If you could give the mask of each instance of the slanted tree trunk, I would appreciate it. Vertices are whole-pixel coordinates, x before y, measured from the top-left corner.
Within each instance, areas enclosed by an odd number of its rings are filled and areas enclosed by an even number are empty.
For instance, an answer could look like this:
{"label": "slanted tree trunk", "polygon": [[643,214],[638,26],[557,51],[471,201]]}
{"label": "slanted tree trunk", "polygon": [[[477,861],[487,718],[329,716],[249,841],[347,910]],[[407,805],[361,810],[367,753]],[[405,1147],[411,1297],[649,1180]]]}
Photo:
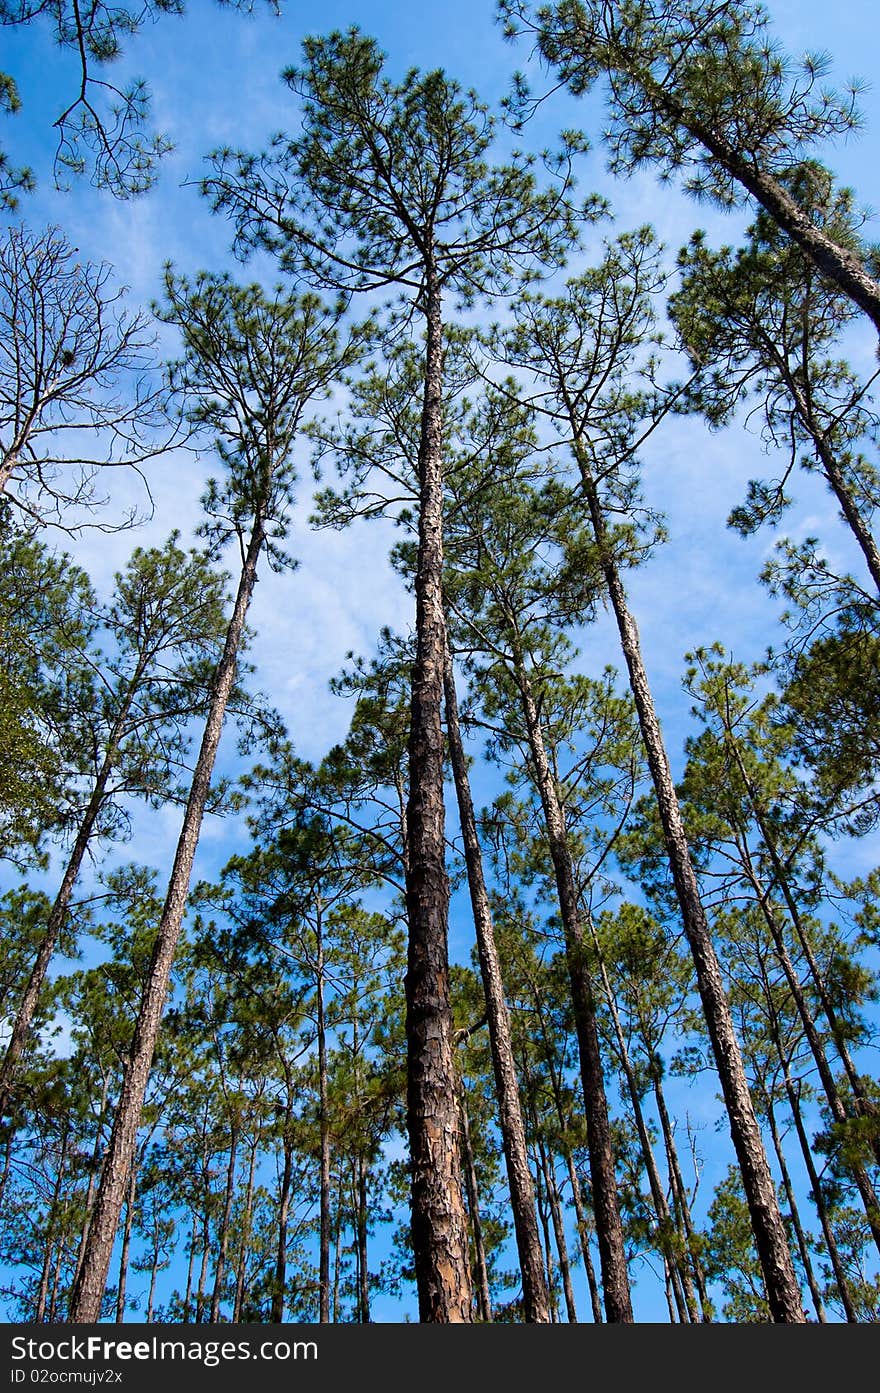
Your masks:
{"label": "slanted tree trunk", "polygon": [[482,859],[460,725],[451,654],[445,644],[444,684],[447,733],[458,804],[459,816],[480,967],[498,1105],[498,1120],[504,1154],[523,1290],[523,1306],[526,1322],[545,1323],[549,1320],[548,1297],[535,1206],[513,1050],[509,1018]]}
{"label": "slanted tree trunk", "polygon": [[427,259],[424,293],[426,322],[425,386],[418,462],[420,495],[416,578],[416,654],[412,672],[406,895],[409,936],[406,982],[407,1098],[412,1200],[412,1237],[420,1319],[427,1322],[470,1322],[471,1302],[466,1214],[462,1197],[457,1141],[458,1113],[448,976],[448,882],[445,861],[443,740],[441,722],[445,657],[445,628],[442,591],[443,533],[442,423],[441,416],[443,350],[440,287],[435,266]]}
{"label": "slanted tree trunk", "polygon": [[556,1244],[560,1272],[568,1322],[574,1324],[579,1322],[571,1277],[571,1271],[563,1217],[561,1199],[555,1177],[553,1158],[549,1155],[546,1147],[541,1145],[542,1162],[544,1169],[548,1202]]}
{"label": "slanted tree trunk", "polygon": [[132,1167],[125,1205],[125,1213],[123,1222],[115,1319],[116,1323],[124,1323],[127,1294],[127,1282],[132,1231],[134,1215],[137,1175],[136,1168]]}
{"label": "slanted tree trunk", "polygon": [[622,1225],[619,1211],[610,1126],[592,989],[584,957],[577,893],[562,805],[546,752],[542,728],[527,671],[517,655],[515,676],[522,706],[538,792],[544,815],[563,927],[566,956],[578,1044],[587,1128],[589,1160],[607,1322],[633,1322],[633,1317]]}
{"label": "slanted tree trunk", "polygon": [[769,1127],[787,1200],[790,1220],[795,1233],[802,1266],[806,1277],[818,1323],[827,1323],[820,1290],[817,1284],[801,1219],[775,1115],[772,1098],[768,1094],[766,1098],[766,1110]]}
{"label": "slanted tree trunk", "polygon": [[570,1151],[567,1150],[566,1157],[575,1208],[577,1229],[590,1297],[593,1320],[596,1324],[603,1323],[603,1316],[600,1296],[590,1249],[590,1228],[583,1202],[582,1187]]}
{"label": "slanted tree trunk", "polygon": [[[866,1093],[861,1077],[856,1069],[847,1045],[846,1037],[814,953],[809,934],[801,918],[799,906],[771,827],[767,810],[747,772],[737,742],[728,730],[727,746],[732,753],[773,870],[774,878],[783,897],[797,941],[806,960],[818,997],[851,1088],[855,1107],[860,1116],[876,1118],[876,1106]],[[880,1133],[870,1138],[875,1159],[880,1166]],[[827,1094],[826,1078],[831,1076],[826,1062],[823,1072],[816,1058]],[[774,942],[778,945],[781,940],[779,929],[773,926]],[[799,1003],[798,1007],[807,1030],[807,1023]],[[877,1214],[876,1199],[874,1205],[875,1219]],[[765,897],[758,901],[764,907]],[[835,1121],[843,1120],[835,1115]]]}
{"label": "slanted tree trunk", "polygon": [[246,617],[257,576],[257,567],[265,536],[262,510],[256,511],[223,652],[215,674],[209,712],[194,773],[165,902],[156,938],[87,1242],[84,1259],[72,1291],[69,1318],[72,1322],[89,1323],[97,1321],[129,1172],[133,1160],[139,1123],[189,890],[191,874],[228,701],[232,688]]}
{"label": "slanted tree trunk", "polygon": [[880,285],[870,274],[857,254],[836,242],[820,227],[772,174],[735,147],[715,125],[707,125],[694,113],[690,113],[669,89],[661,87],[643,73],[642,78],[653,100],[696,139],[743,188],[747,190],[769,215],[801,248],[806,256],[823,276],[834,284],[868,315],[880,334]]}
{"label": "slanted tree trunk", "polygon": [[811,1195],[821,1226],[826,1250],[828,1254],[843,1309],[848,1323],[858,1323],[858,1316],[853,1303],[847,1276],[835,1238],[823,1191],[821,1179],[817,1173],[800,1107],[799,1092],[792,1081],[787,1061],[783,1064],[783,1074],[786,1094],[811,1187]]}
{"label": "slanted tree trunk", "polygon": [[673,1240],[676,1225],[667,1202],[642,1107],[642,1096],[638,1086],[626,1042],[615,998],[591,915],[586,916],[607,1002],[641,1149],[659,1232],[659,1240],[682,1323],[699,1321],[692,1281],[686,1266],[680,1262]]}
{"label": "slanted tree trunk", "polygon": [[[843,1126],[847,1120],[847,1112],[830,1068],[799,978],[790,959],[781,929],[768,897],[769,892],[762,887],[753,866],[744,833],[740,829],[734,828],[738,835],[740,856],[763,918],[770,932],[776,956],[779,962],[809,1045],[834,1122]],[[880,1204],[866,1167],[857,1160],[848,1160],[846,1164],[855,1181],[875,1244],[880,1251]],[[776,1038],[779,1049],[781,1044],[777,1033]]]}
{"label": "slanted tree trunk", "polygon": [[665,844],[686,935],[695,966],[697,983],[742,1179],[773,1321],[803,1323],[805,1316],[793,1262],[745,1072],[720,969],[701,899],[663,738],[642,656],[638,629],[631,614],[611,544],[586,444],[580,439],[573,414],[575,454],[605,582],[617,626],[656,797]]}
{"label": "slanted tree trunk", "polygon": [[127,689],[123,704],[111,729],[104,754],[57,893],[46,923],[46,930],[38,949],[28,982],[16,1013],[0,1072],[0,1121],[11,1119],[12,1093],[20,1059],[28,1038],[49,967],[66,922],[74,889],[100,813],[106,797],[107,785],[118,755],[118,744],[143,674],[145,661],[142,657]]}

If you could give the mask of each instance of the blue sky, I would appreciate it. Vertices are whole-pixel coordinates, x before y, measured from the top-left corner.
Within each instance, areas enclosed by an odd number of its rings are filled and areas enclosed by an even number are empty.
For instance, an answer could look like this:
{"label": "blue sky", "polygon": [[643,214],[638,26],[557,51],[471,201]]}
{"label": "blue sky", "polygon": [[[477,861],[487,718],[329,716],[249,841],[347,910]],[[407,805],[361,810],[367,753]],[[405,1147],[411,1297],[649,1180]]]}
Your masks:
{"label": "blue sky", "polygon": [[[142,198],[122,204],[82,183],[65,194],[52,189],[52,121],[76,78],[73,56],[56,51],[44,21],[4,33],[3,67],[18,79],[24,110],[14,118],[0,118],[0,139],[16,163],[31,162],[39,179],[37,193],[23,198],[19,215],[34,227],[57,222],[87,258],[111,262],[136,303],[148,303],[159,291],[162,264],[170,258],[182,272],[230,267],[228,225],[211,214],[193,186],[208,150],[227,143],[254,150],[295,119],[294,101],[279,79],[282,67],[298,60],[302,35],[355,24],[376,37],[388,53],[390,75],[400,77],[410,67],[444,67],[491,103],[504,96],[512,70],[526,61],[526,49],[504,43],[487,0],[451,0],[432,6],[362,0],[287,5],[280,19],[260,7],[250,19],[205,0],[194,0],[184,18],[164,17],[130,41],[113,79],[143,75],[153,91],[155,124],[176,142],[155,189]],[[744,494],[745,480],[766,469],[759,437],[736,428],[709,436],[698,420],[669,423],[646,453],[645,493],[668,516],[669,542],[631,582],[630,593],[675,767],[690,724],[680,683],[685,649],[720,639],[741,660],[757,659],[776,638],[778,606],[756,581],[774,538],[765,531],[745,541],[724,527],[727,515]],[[403,629],[411,623],[411,601],[385,562],[391,529],[375,524],[343,534],[308,531],[309,477],[304,449],[301,502],[292,544],[301,564],[294,577],[263,578],[252,609],[258,682],[284,716],[300,754],[315,759],[345,733],[350,708],[329,696],[326,685],[351,649],[368,654],[381,624]],[[814,0],[772,0],[775,32],[790,51],[828,50],[834,80],[875,77],[880,21],[875,0],[847,0],[833,9]],[[672,253],[701,225],[715,242],[735,241],[746,219],[697,205],[647,171],[625,184],[609,179],[598,145],[579,170],[580,185],[609,197],[619,230],[650,220]],[[156,516],[139,534],[87,534],[72,550],[104,592],[133,545],[161,539],[178,526],[186,540],[199,518],[199,496],[209,463],[186,456],[158,462],[150,477]],[[880,91],[876,85],[861,97],[866,131],[828,154],[829,163],[866,204],[879,199]],[[855,566],[858,560],[825,490],[801,474],[785,531],[801,537],[818,531],[831,551]],[[137,820],[135,841],[120,852],[168,870],[179,814],[170,810]],[[561,97],[544,108],[532,134],[538,143],[578,120],[595,127],[596,106]],[[230,824],[209,818],[195,876],[211,875],[233,847]],[[590,672],[618,659],[615,633],[604,620],[590,636],[583,661]],[[850,851],[848,870],[865,870],[878,862],[877,846],[864,841]],[[868,327],[853,335],[852,353],[869,363],[875,344]],[[453,950],[466,957],[472,932],[465,919],[453,922]],[[243,278],[275,274],[266,264],[235,271]],[[715,1102],[693,1095],[693,1108],[710,1118]],[[711,1161],[703,1185],[712,1185]]]}

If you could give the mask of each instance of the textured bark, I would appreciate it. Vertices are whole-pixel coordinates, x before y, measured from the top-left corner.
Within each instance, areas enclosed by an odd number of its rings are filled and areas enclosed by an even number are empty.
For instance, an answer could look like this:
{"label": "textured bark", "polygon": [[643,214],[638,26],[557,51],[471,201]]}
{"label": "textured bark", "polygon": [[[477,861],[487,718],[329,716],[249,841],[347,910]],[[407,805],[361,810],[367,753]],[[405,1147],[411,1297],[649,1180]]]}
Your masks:
{"label": "textured bark", "polygon": [[756,201],[793,240],[825,279],[830,281],[869,316],[880,333],[880,284],[870,275],[862,261],[855,253],[837,243],[812,221],[808,214],[784,187],[775,176],[739,150],[714,127],[704,124],[695,113],[690,112],[671,94],[648,80],[647,84],[652,97],[674,120],[681,124]]}
{"label": "textured bark", "polygon": [[608,537],[598,492],[585,450],[576,436],[575,451],[610,603],[615,617],[656,797],[666,848],[684,928],[695,967],[698,989],[719,1077],[773,1321],[803,1323],[805,1319],[800,1292],[764,1146],[749,1089],[719,965],[700,896],[665,747],[641,653],[640,640]]}
{"label": "textured bark", "polygon": [[188,895],[191,874],[226,709],[234,681],[237,659],[264,538],[263,514],[257,512],[244,561],[222,656],[216,671],[209,710],[142,1000],[82,1264],[72,1291],[69,1320],[80,1324],[97,1321],[130,1168],[133,1160],[139,1123]]}
{"label": "textured bark", "polygon": [[413,1247],[420,1319],[426,1322],[470,1322],[471,1304],[466,1213],[462,1196],[457,1140],[458,1116],[448,975],[448,881],[445,862],[442,717],[445,632],[442,595],[442,431],[441,410],[443,349],[440,290],[435,269],[428,264],[424,291],[427,338],[421,435],[418,460],[420,489],[416,591],[416,655],[412,673],[406,894],[409,937],[406,983],[407,1119],[410,1148]]}
{"label": "textured bark", "polygon": [[545,1323],[549,1321],[548,1295],[535,1208],[509,1018],[488,895],[460,727],[451,655],[446,645],[444,679],[447,734],[456,793],[481,977],[486,1003],[486,1014],[498,1106],[498,1120],[506,1167],[516,1242],[523,1287],[523,1311],[527,1322]]}
{"label": "textured bark", "polygon": [[592,989],[584,959],[577,893],[562,807],[546,751],[536,704],[524,666],[517,658],[515,674],[522,705],[538,791],[544,814],[562,920],[584,1096],[590,1170],[607,1322],[632,1322],[633,1317],[622,1225],[619,1211],[610,1126]]}

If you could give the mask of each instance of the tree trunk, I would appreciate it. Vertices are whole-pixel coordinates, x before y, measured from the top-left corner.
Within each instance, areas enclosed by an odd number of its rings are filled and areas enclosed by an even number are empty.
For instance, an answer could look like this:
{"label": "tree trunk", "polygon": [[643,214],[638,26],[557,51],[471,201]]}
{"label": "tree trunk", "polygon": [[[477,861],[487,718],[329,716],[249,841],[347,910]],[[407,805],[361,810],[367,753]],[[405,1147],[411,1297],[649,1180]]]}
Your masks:
{"label": "tree trunk", "polygon": [[[742,858],[745,870],[773,942],[776,955],[781,966],[813,1057],[834,1122],[840,1127],[846,1124],[847,1114],[819,1037],[799,979],[789,956],[781,929],[753,868],[744,836],[740,833]],[[845,1164],[855,1180],[875,1244],[880,1252],[880,1204],[867,1170],[858,1160],[846,1160]]]}
{"label": "tree trunk", "polygon": [[218,1248],[210,1311],[210,1321],[213,1325],[219,1322],[223,1285],[228,1247],[229,1231],[234,1191],[238,1138],[238,1125],[234,1121],[231,1128],[230,1147],[223,1207],[218,1234]]}
{"label": "tree trunk", "polygon": [[577,1310],[571,1278],[571,1271],[560,1196],[553,1169],[553,1161],[542,1145],[542,1162],[544,1167],[548,1201],[553,1226],[568,1322],[574,1324],[578,1323]]}
{"label": "tree trunk", "polygon": [[86,1254],[72,1292],[69,1320],[78,1324],[97,1321],[136,1139],[154,1051],[168,992],[171,969],[181,929],[197,845],[227,705],[232,686],[247,613],[256,580],[258,562],[265,535],[262,512],[256,512],[222,656],[216,670],[210,706],[153,953],[86,1246]]}
{"label": "tree trunk", "polygon": [[803,1121],[798,1094],[794,1086],[786,1061],[784,1065],[784,1080],[789,1107],[795,1124],[801,1151],[811,1186],[811,1196],[819,1218],[826,1247],[843,1309],[848,1323],[858,1323],[858,1316],[852,1301],[847,1275],[835,1239],[822,1188],[822,1182],[816,1170],[809,1141]]}
{"label": "tree trunk", "polygon": [[418,463],[420,488],[416,590],[416,655],[412,673],[411,722],[409,747],[408,852],[406,895],[409,937],[406,982],[407,1118],[410,1148],[413,1248],[420,1318],[424,1322],[470,1322],[471,1310],[467,1224],[462,1195],[457,1145],[458,1113],[448,978],[448,881],[445,862],[443,740],[441,722],[445,645],[442,581],[443,550],[442,399],[443,352],[440,287],[434,266],[426,269],[425,304],[427,338],[424,395]]}
{"label": "tree trunk", "polygon": [[467,1199],[470,1216],[474,1251],[474,1265],[476,1272],[476,1295],[478,1319],[484,1323],[491,1323],[492,1316],[488,1274],[479,1205],[479,1192],[472,1148],[466,1095],[463,1079],[459,1085],[461,1132],[461,1149]]}
{"label": "tree trunk", "polygon": [[274,1290],[272,1299],[271,1320],[273,1324],[283,1324],[285,1301],[287,1246],[287,1238],[292,1178],[292,1145],[285,1134],[283,1169],[279,1197],[279,1213]]}
{"label": "tree trunk", "polygon": [[195,1260],[197,1238],[198,1216],[194,1204],[193,1208],[192,1223],[190,1235],[187,1271],[187,1279],[185,1291],[183,1311],[183,1323],[190,1323],[191,1316],[193,1275]]}
{"label": "tree trunk", "polygon": [[16,1014],[0,1072],[0,1121],[12,1118],[12,1104],[13,1086],[21,1055],[28,1038],[48,969],[67,918],[71,898],[104,798],[115,755],[115,741],[111,742],[94,785],[65,870],[60,887],[47,921],[45,934],[39,946],[32,970]]}
{"label": "tree trunk", "polygon": [[445,644],[444,680],[447,733],[456,792],[480,969],[486,1004],[486,1013],[498,1105],[498,1119],[504,1153],[523,1290],[524,1315],[527,1322],[548,1323],[549,1317],[548,1298],[526,1142],[507,1006],[485,878],[463,743],[461,736],[451,654]]}
{"label": "tree trunk", "polygon": [[45,1240],[44,1257],[35,1308],[34,1323],[41,1323],[45,1321],[47,1312],[52,1251],[54,1245],[57,1214],[67,1159],[68,1145],[68,1133],[65,1129],[62,1139],[57,1170],[47,1217],[47,1230]]}
{"label": "tree trunk", "polygon": [[675,1210],[683,1230],[694,1276],[694,1281],[699,1296],[702,1322],[711,1323],[713,1319],[711,1302],[706,1288],[705,1277],[699,1257],[696,1233],[693,1224],[689,1202],[681,1171],[671,1123],[661,1082],[662,1069],[658,1060],[652,1060],[652,1080],[655,1100],[663,1134]]}
{"label": "tree trunk", "polygon": [[656,796],[668,856],[685,931],[695,966],[698,988],[724,1098],[773,1321],[803,1323],[805,1319],[800,1292],[764,1146],[748,1086],[719,965],[702,904],[660,726],[642,658],[638,630],[631,613],[607,533],[598,492],[584,444],[576,436],[575,451],[607,590],[617,625]]}
{"label": "tree trunk", "polygon": [[248,1178],[241,1221],[241,1236],[238,1251],[234,1305],[232,1321],[236,1325],[241,1321],[245,1291],[247,1259],[252,1228],[253,1202],[256,1164],[259,1136],[252,1143],[248,1172]]}
{"label": "tree trunk", "polygon": [[[690,1275],[685,1265],[680,1262],[673,1238],[676,1226],[667,1202],[643,1111],[641,1097],[630,1058],[615,999],[592,918],[588,913],[587,920],[610,1013],[616,1041],[644,1162],[659,1232],[658,1236],[662,1252],[670,1270],[670,1279],[679,1310],[681,1323],[698,1321],[697,1307]],[[682,1301],[685,1309],[680,1309]]]}
{"label": "tree trunk", "polygon": [[319,901],[316,916],[316,943],[317,951],[316,974],[318,1069],[319,1081],[320,1177],[319,1256],[319,1323],[330,1323],[330,1315],[331,1173],[328,1103],[327,1056],[324,999],[324,955],[321,906]]}
{"label": "tree trunk", "polygon": [[867,314],[880,334],[880,285],[868,272],[860,258],[853,252],[837,243],[815,224],[802,207],[771,173],[761,168],[740,151],[714,127],[705,125],[695,114],[689,113],[671,93],[659,88],[648,77],[646,84],[653,99],[703,145],[729,175],[754,197],[770,216],[801,248],[807,257],[825,279],[830,281]]}
{"label": "tree trunk", "polygon": [[115,1322],[124,1323],[127,1291],[127,1281],[134,1214],[137,1176],[136,1169],[132,1167],[125,1205],[125,1214],[123,1226],[120,1259]]}
{"label": "tree trunk", "polygon": [[543,733],[529,679],[519,658],[516,673],[539,796],[543,809],[560,908],[578,1044],[586,1117],[590,1171],[607,1322],[632,1322],[633,1318],[622,1224],[619,1211],[610,1126],[592,990],[584,958],[577,894],[563,811],[544,745]]}
{"label": "tree trunk", "polygon": [[[797,900],[774,836],[771,831],[767,811],[746,771],[737,742],[728,730],[728,745],[734,756],[753,813],[773,870],[774,877],[785,902],[798,944],[803,952],[825,1017],[852,1091],[855,1107],[860,1116],[877,1118],[876,1106],[867,1095],[846,1043],[846,1038],[827,990],[823,975],[816,960],[807,930],[802,921]],[[870,1140],[875,1159],[880,1166],[880,1136],[876,1135]],[[830,1075],[826,1063],[825,1072]]]}
{"label": "tree trunk", "polygon": [[367,1169],[363,1155],[359,1155],[357,1161],[357,1201],[356,1214],[358,1265],[358,1321],[363,1324],[370,1323],[369,1271],[368,1266],[368,1221],[367,1198]]}
{"label": "tree trunk", "polygon": [[582,1189],[571,1154],[567,1152],[566,1157],[575,1208],[577,1229],[590,1297],[592,1314],[594,1323],[599,1324],[603,1322],[603,1316],[599,1291],[590,1249],[590,1228],[583,1202]]}
{"label": "tree trunk", "polygon": [[826,1316],[810,1258],[808,1246],[794,1192],[773,1108],[772,1098],[768,1095],[766,1101],[766,1107],[768,1122],[787,1200],[790,1220],[795,1233],[799,1253],[816,1314],[818,1323],[826,1323]]}

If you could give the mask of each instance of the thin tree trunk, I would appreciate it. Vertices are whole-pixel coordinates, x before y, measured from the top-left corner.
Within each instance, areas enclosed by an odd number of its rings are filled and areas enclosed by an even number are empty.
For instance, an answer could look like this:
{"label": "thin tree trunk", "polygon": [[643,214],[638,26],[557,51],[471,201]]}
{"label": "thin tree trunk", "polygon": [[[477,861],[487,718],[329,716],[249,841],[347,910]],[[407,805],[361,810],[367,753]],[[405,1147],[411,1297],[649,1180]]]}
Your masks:
{"label": "thin tree trunk", "polygon": [[125,1204],[125,1215],[123,1225],[115,1319],[116,1323],[124,1323],[127,1291],[127,1281],[134,1214],[137,1177],[136,1167],[132,1166],[131,1173]]}
{"label": "thin tree trunk", "polygon": [[826,1316],[810,1258],[808,1246],[795,1196],[793,1187],[776,1121],[772,1098],[768,1095],[766,1099],[767,1118],[787,1200],[790,1218],[796,1237],[799,1253],[816,1314],[818,1323],[826,1323]]}
{"label": "thin tree trunk", "polygon": [[368,1219],[367,1196],[367,1168],[362,1154],[357,1157],[357,1205],[356,1209],[358,1268],[358,1321],[363,1324],[370,1323],[369,1271],[368,1266]]}
{"label": "thin tree trunk", "polygon": [[155,1292],[157,1283],[160,1255],[160,1218],[158,1210],[154,1206],[153,1225],[153,1248],[150,1272],[150,1280],[146,1316],[146,1324],[152,1323],[154,1312]]}
{"label": "thin tree trunk", "polygon": [[552,1255],[552,1245],[550,1224],[549,1207],[546,1199],[540,1163],[536,1156],[535,1160],[534,1187],[537,1213],[543,1236],[551,1323],[559,1323],[559,1315],[555,1266]]}
{"label": "thin tree trunk", "polygon": [[[767,812],[746,770],[738,745],[728,727],[728,746],[732,752],[763,842],[769,856],[775,879],[785,902],[798,943],[804,954],[819,1000],[852,1091],[856,1109],[861,1116],[876,1118],[876,1106],[866,1094],[862,1081],[849,1052],[844,1032],[839,1021],[813,950],[808,933],[801,919],[798,903],[774,836],[771,832]],[[872,1147],[876,1161],[880,1165],[880,1137],[872,1138]]]}
{"label": "thin tree trunk", "polygon": [[38,1290],[34,1318],[34,1323],[42,1323],[46,1318],[48,1301],[52,1251],[54,1244],[57,1213],[67,1158],[68,1146],[68,1133],[65,1129],[63,1134],[53,1191],[47,1217],[47,1231],[45,1241],[44,1257]]}
{"label": "thin tree trunk", "polygon": [[238,1140],[238,1124],[234,1121],[231,1128],[230,1147],[223,1207],[218,1234],[218,1248],[210,1310],[210,1321],[213,1325],[219,1322],[223,1285],[228,1247],[229,1231],[235,1182],[235,1175]]}
{"label": "thin tree trunk", "polygon": [[607,1322],[632,1322],[633,1317],[622,1224],[619,1210],[610,1125],[592,990],[584,957],[576,887],[565,822],[557,788],[546,752],[541,725],[528,676],[520,659],[516,661],[516,673],[539,796],[542,805],[558,895],[578,1044],[587,1128],[589,1159]]}
{"label": "thin tree trunk", "polygon": [[61,933],[67,920],[71,897],[103,803],[115,755],[115,742],[111,742],[97,777],[62,878],[62,882],[46,923],[46,931],[38,949],[28,982],[16,1013],[0,1072],[0,1120],[11,1119],[13,1088],[21,1056],[30,1033],[45,979]]}
{"label": "thin tree trunk", "polygon": [[586,917],[605,993],[644,1162],[659,1232],[659,1238],[665,1261],[669,1267],[677,1304],[684,1303],[684,1310],[679,1310],[680,1321],[698,1322],[698,1314],[692,1283],[686,1266],[680,1262],[672,1240],[676,1225],[667,1202],[643,1111],[641,1095],[638,1087],[621,1023],[616,1001],[606,969],[604,958],[592,918],[589,912]]}
{"label": "thin tree trunk", "polygon": [[[339,1322],[342,1236],[343,1228],[343,1192],[344,1188],[342,1167],[340,1167],[337,1187],[334,1232],[334,1249],[332,1299],[332,1316],[334,1324]],[[359,1252],[356,1248],[356,1292],[360,1290]]]}
{"label": "thin tree trunk", "polygon": [[689,1201],[680,1166],[671,1123],[661,1082],[661,1068],[658,1060],[652,1062],[652,1084],[663,1136],[675,1209],[680,1218],[685,1237],[696,1287],[699,1296],[702,1322],[711,1323],[713,1319],[711,1302],[706,1287],[705,1277],[699,1257],[696,1232],[694,1228]]}
{"label": "thin tree trunk", "polygon": [[445,643],[444,681],[447,734],[457,797],[468,882],[483,987],[498,1106],[498,1119],[504,1153],[516,1242],[523,1287],[523,1305],[526,1322],[545,1323],[549,1320],[548,1298],[523,1121],[508,1012],[493,925],[460,726],[451,654]]}
{"label": "thin tree trunk", "polygon": [[286,1280],[287,1238],[292,1177],[292,1146],[285,1135],[283,1168],[279,1199],[279,1212],[274,1289],[272,1301],[271,1320],[273,1324],[281,1324],[284,1318]]}
{"label": "thin tree trunk", "polygon": [[[847,1113],[828,1063],[799,979],[789,956],[782,932],[762,887],[753,868],[745,839],[740,831],[741,845],[740,854],[763,918],[770,932],[775,951],[800,1020],[833,1118],[837,1125],[844,1126],[847,1120]],[[880,1204],[867,1170],[859,1161],[849,1160],[844,1162],[855,1180],[875,1244],[880,1252]]]}
{"label": "thin tree trunk", "polygon": [[798,1094],[794,1086],[786,1061],[783,1067],[786,1094],[796,1129],[802,1155],[810,1182],[812,1199],[818,1215],[826,1247],[843,1309],[848,1323],[858,1323],[858,1316],[854,1306],[845,1269],[837,1245],[824,1196],[821,1179],[816,1170],[809,1141],[803,1121]]}
{"label": "thin tree trunk", "polygon": [[406,982],[407,1099],[412,1201],[412,1238],[420,1319],[426,1322],[470,1322],[471,1304],[467,1227],[457,1147],[458,1113],[448,975],[448,881],[445,862],[443,737],[441,723],[445,646],[442,582],[443,551],[442,390],[443,349],[440,288],[435,268],[428,264],[424,291],[427,335],[424,397],[418,460],[420,493],[416,579],[416,655],[412,671],[406,894],[409,937]]}
{"label": "thin tree trunk", "polygon": [[85,1213],[79,1245],[74,1275],[74,1280],[79,1272],[84,1257],[86,1241],[90,1225],[95,1193],[101,1162],[103,1125],[109,1089],[109,1080],[105,1072],[102,1077],[102,1085],[98,1123],[89,1168],[89,1175],[84,1209]]}
{"label": "thin tree trunk", "polygon": [[603,1316],[600,1296],[590,1249],[590,1229],[583,1202],[582,1189],[570,1151],[566,1150],[566,1157],[575,1208],[577,1229],[590,1297],[592,1313],[594,1323],[599,1324],[603,1322]]}
{"label": "thin tree trunk", "polygon": [[193,1275],[194,1269],[197,1238],[198,1216],[194,1205],[191,1231],[190,1235],[186,1285],[183,1312],[183,1323],[190,1323],[191,1313]]}
{"label": "thin tree trunk", "polygon": [[238,1251],[234,1305],[232,1320],[235,1325],[241,1322],[245,1290],[247,1258],[251,1236],[256,1163],[259,1135],[252,1143],[248,1172],[248,1176],[241,1222],[241,1236]]}
{"label": "thin tree trunk", "polygon": [[685,930],[694,963],[699,993],[721,1085],[773,1321],[803,1323],[805,1319],[801,1296],[764,1146],[749,1089],[719,965],[700,896],[663,738],[642,658],[638,630],[631,613],[607,532],[598,492],[584,443],[576,436],[575,452],[608,594],[616,621],[655,792],[668,857]]}
{"label": "thin tree trunk", "polygon": [[262,511],[255,517],[222,656],[216,671],[209,710],[149,970],[86,1246],[86,1254],[72,1292],[69,1320],[76,1323],[90,1323],[97,1320],[136,1139],[152,1061],[188,895],[191,874],[228,700],[233,686],[238,653],[257,574],[257,566],[265,535]]}
{"label": "thin tree trunk", "polygon": [[574,1324],[578,1323],[577,1310],[571,1276],[571,1271],[562,1210],[561,1200],[553,1171],[553,1162],[542,1146],[542,1160],[544,1165],[548,1199],[556,1244],[568,1322]]}
{"label": "thin tree trunk", "polygon": [[316,965],[317,1033],[319,1087],[320,1169],[319,1264],[319,1323],[330,1323],[330,1263],[331,1217],[330,1189],[331,1185],[330,1142],[328,1106],[327,1057],[324,1000],[324,955],[321,906],[319,900],[316,915],[316,937],[317,959]]}
{"label": "thin tree trunk", "polygon": [[474,1248],[474,1264],[476,1271],[476,1295],[478,1319],[485,1324],[491,1322],[492,1316],[488,1274],[479,1205],[479,1192],[471,1142],[470,1128],[465,1087],[462,1079],[459,1085],[462,1160]]}

